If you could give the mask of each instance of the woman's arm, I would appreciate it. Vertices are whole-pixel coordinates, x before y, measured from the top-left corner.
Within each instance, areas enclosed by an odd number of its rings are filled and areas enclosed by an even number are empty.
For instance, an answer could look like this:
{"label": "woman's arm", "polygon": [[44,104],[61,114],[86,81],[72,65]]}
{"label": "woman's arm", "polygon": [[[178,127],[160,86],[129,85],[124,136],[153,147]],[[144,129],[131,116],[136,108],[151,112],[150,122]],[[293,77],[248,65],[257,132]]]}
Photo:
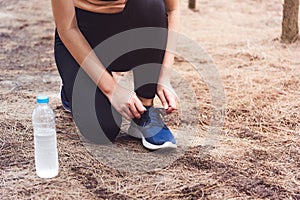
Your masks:
{"label": "woman's arm", "polygon": [[[169,113],[175,110],[176,110],[177,104],[177,97],[170,83],[170,67],[173,65],[174,61],[174,54],[168,51],[165,52],[165,53],[161,71],[158,83],[157,92],[158,96],[160,99],[164,107],[167,111]],[[164,0],[167,9],[168,15],[168,29],[169,29],[167,45],[167,49],[171,46],[176,46],[176,42],[177,36],[179,29],[180,23],[180,19],[179,0]]]}
{"label": "woman's arm", "polygon": [[[106,70],[97,57],[93,52],[90,46],[78,28],[76,18],[74,5],[73,0],[52,0],[52,6],[53,14],[58,33],[61,39],[66,47],[77,62],[86,72],[91,78],[106,95],[108,95],[112,92],[114,87],[117,84],[114,80]],[[105,81],[108,84],[100,84]],[[100,82],[100,78],[102,79]]]}
{"label": "woman's arm", "polygon": [[[179,0],[164,0],[167,9],[168,15],[168,27],[169,33],[167,45],[167,50],[168,48],[168,46],[174,46],[174,43],[176,43],[176,37],[179,31],[180,21],[180,15],[179,4]],[[163,62],[163,66],[165,66],[169,67],[173,65],[174,61],[174,54],[170,53],[171,52],[166,51]]]}
{"label": "woman's arm", "polygon": [[117,111],[121,113],[126,118],[140,117],[140,113],[142,113],[145,109],[142,104],[133,91],[129,91],[119,86],[110,74],[106,70],[95,54],[85,38],[82,34],[77,25],[74,5],[73,0],[52,0],[52,6],[53,14],[58,33],[62,41],[68,50],[77,62],[91,78],[95,82],[99,88],[108,98]]}

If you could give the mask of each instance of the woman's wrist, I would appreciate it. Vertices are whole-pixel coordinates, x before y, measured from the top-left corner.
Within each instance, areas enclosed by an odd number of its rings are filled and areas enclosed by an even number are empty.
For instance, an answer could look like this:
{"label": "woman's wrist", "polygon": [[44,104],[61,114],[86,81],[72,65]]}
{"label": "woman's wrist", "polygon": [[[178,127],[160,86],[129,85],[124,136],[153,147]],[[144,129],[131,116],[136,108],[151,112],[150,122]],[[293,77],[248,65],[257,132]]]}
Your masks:
{"label": "woman's wrist", "polygon": [[168,76],[160,76],[158,80],[158,84],[165,84],[170,83],[170,77]]}
{"label": "woman's wrist", "polygon": [[161,71],[160,74],[158,81],[159,83],[168,82],[170,81],[171,69],[172,62],[168,62],[170,63],[166,64],[166,59],[165,59],[163,64],[162,65]]}
{"label": "woman's wrist", "polygon": [[115,89],[117,85],[116,81],[114,79],[108,72],[104,72],[104,73],[100,79],[98,83],[98,87],[103,93],[107,98],[111,100],[111,99],[113,92]]}

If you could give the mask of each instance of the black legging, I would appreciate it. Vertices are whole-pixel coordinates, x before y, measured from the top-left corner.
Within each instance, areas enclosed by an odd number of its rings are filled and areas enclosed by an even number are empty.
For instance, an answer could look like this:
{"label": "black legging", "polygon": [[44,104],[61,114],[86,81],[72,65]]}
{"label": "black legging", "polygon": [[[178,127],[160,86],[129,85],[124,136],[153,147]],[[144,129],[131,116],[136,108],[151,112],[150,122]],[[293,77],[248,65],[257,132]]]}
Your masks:
{"label": "black legging", "polygon": [[[157,27],[168,28],[168,20],[164,0],[128,0],[123,11],[115,14],[109,14],[95,13],[76,8],[76,14],[78,26],[80,30],[93,49],[105,39],[121,32],[135,28],[146,27]],[[156,91],[156,84],[148,84],[151,83],[157,83],[161,67],[161,65],[144,65],[148,68],[136,68],[134,67],[149,63],[162,63],[165,51],[151,48],[132,51],[121,56],[108,66],[106,66],[109,72],[116,71],[126,71],[133,70],[134,77],[135,91],[138,96],[145,98],[154,98]],[[90,140],[97,143],[108,143],[107,137],[111,142],[115,139],[119,132],[122,119],[121,115],[112,108],[110,103],[105,95],[97,88],[95,96],[95,109],[98,121],[102,129],[95,130],[90,128],[88,123],[82,122],[73,117],[76,124],[80,130],[81,134]],[[73,87],[75,79],[80,67],[64,45],[56,30],[55,35],[55,44],[54,48],[56,64],[64,86],[64,91],[67,98],[72,106],[72,99]],[[95,52],[100,60],[105,57],[105,53],[103,54]],[[167,33],[161,36],[166,43],[167,37]],[[91,82],[88,76],[86,82]],[[90,116],[84,116],[85,119]]]}

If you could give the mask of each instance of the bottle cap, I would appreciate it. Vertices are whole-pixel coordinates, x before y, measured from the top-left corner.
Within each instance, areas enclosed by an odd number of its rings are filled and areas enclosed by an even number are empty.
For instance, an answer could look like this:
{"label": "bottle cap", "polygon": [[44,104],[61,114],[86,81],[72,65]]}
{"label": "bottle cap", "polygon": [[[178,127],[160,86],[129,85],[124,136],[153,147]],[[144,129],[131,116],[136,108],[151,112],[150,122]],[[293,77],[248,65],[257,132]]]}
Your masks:
{"label": "bottle cap", "polygon": [[39,103],[48,103],[49,101],[49,97],[47,96],[39,96],[36,98],[36,102]]}

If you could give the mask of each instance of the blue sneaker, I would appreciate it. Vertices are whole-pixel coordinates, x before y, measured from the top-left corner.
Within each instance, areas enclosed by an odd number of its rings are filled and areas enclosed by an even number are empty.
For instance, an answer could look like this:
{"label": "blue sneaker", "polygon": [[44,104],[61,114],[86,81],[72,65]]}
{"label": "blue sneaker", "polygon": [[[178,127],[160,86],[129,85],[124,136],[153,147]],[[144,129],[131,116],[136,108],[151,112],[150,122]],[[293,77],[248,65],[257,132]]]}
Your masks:
{"label": "blue sneaker", "polygon": [[64,86],[62,86],[61,89],[61,99],[62,105],[63,107],[66,111],[71,113],[71,108],[70,103],[67,98],[64,90]]}
{"label": "blue sneaker", "polygon": [[143,113],[140,119],[136,119],[136,118],[131,121],[131,125],[128,130],[128,133],[133,136],[142,138],[142,142],[143,146],[147,148],[147,149],[154,150],[166,148],[177,148],[176,141],[173,135],[169,129],[165,124],[162,119],[162,114],[161,110],[163,110],[163,109],[151,107],[146,107],[147,110]]}

